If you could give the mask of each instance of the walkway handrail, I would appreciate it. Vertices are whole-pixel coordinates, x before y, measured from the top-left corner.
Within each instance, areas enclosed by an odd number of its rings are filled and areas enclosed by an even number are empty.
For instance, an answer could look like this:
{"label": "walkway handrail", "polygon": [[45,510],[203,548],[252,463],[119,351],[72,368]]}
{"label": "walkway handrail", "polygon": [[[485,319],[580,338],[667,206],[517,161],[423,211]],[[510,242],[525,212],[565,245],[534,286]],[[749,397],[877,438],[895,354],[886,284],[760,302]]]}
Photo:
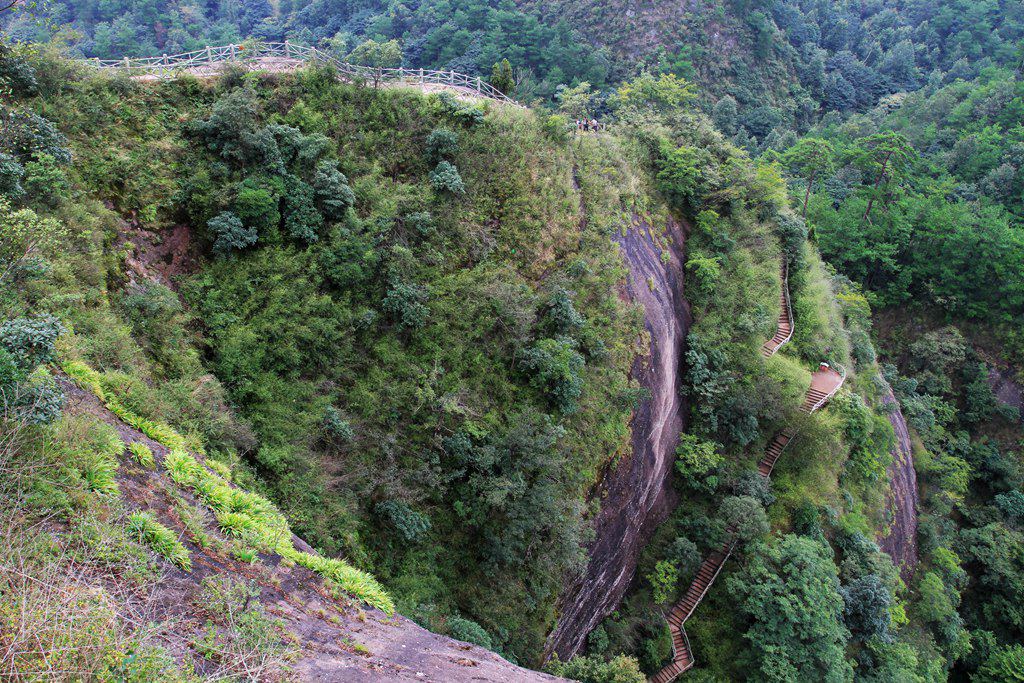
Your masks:
{"label": "walkway handrail", "polygon": [[841,378],[839,384],[823,397],[817,401],[807,413],[812,413],[824,406],[826,404],[835,396],[845,383],[847,376],[846,369],[841,364],[836,363],[831,366],[838,370]]}
{"label": "walkway handrail", "polygon": [[789,332],[785,338],[780,342],[777,348],[780,348],[791,340],[795,330],[795,323],[792,311],[791,302],[791,296],[788,281],[789,259],[784,257],[783,264],[783,269],[782,286],[783,296],[785,303],[785,308],[790,328]]}
{"label": "walkway handrail", "polygon": [[440,86],[473,91],[479,96],[521,108],[526,108],[481,78],[452,71],[398,68],[375,68],[345,62],[319,49],[286,41],[282,43],[274,42],[261,42],[225,45],[171,55],[147,57],[125,58],[117,60],[85,59],[84,63],[102,70],[136,71],[162,78],[172,78],[184,71],[224,63],[244,63],[266,58],[281,58],[298,62],[320,63],[332,66],[347,79]]}

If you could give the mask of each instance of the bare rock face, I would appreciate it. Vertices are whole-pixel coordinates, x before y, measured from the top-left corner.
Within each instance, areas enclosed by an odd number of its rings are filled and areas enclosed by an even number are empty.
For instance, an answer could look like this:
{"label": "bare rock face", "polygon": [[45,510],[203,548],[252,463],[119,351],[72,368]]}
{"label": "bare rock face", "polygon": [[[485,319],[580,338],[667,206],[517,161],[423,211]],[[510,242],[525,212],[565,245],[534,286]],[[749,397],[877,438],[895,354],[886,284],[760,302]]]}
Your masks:
{"label": "bare rock face", "polygon": [[691,319],[689,307],[683,296],[685,235],[679,225],[671,221],[663,235],[635,213],[630,231],[616,238],[630,273],[625,295],[643,306],[645,327],[651,338],[648,354],[635,360],[631,375],[652,394],[632,416],[632,453],[621,460],[613,470],[607,472],[599,492],[601,511],[595,522],[595,539],[588,550],[589,563],[585,571],[567,586],[560,599],[560,617],[546,644],[545,657],[556,654],[564,661],[579,651],[587,634],[616,607],[633,579],[639,554],[657,526],[664,521],[676,502],[669,483],[675,448],[687,414],[680,392],[683,350]]}
{"label": "bare rock face", "polygon": [[918,561],[917,535],[919,496],[913,461],[912,446],[907,424],[890,387],[883,399],[883,403],[894,408],[889,413],[889,419],[894,429],[896,437],[892,463],[888,469],[888,475],[890,486],[886,501],[888,516],[894,521],[887,536],[878,540],[882,550],[890,556],[899,569],[904,580],[910,580]]}
{"label": "bare rock face", "polygon": [[1012,372],[989,366],[988,383],[996,397],[1002,402],[1018,409],[1024,418],[1024,388],[1014,380]]}

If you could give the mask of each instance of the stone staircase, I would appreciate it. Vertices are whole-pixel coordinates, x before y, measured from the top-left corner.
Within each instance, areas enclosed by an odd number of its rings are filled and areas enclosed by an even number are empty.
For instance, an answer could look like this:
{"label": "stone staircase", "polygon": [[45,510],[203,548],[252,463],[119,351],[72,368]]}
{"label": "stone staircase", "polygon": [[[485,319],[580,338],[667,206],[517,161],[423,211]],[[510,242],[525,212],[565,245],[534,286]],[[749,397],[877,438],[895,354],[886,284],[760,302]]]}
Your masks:
{"label": "stone staircase", "polygon": [[[666,617],[673,641],[673,661],[649,679],[649,683],[669,683],[694,666],[695,662],[684,626],[713,584],[735,547],[734,528],[728,528],[725,542],[705,559],[683,597],[673,606]],[[822,363],[813,375],[800,410],[806,413],[812,413],[822,407],[838,392],[846,378],[845,371],[841,368],[837,371],[826,363]],[[788,268],[783,264],[782,273],[782,293],[780,297],[780,315],[776,335],[762,346],[762,353],[768,358],[792,338],[793,324],[788,292]],[[795,428],[785,428],[770,441],[758,466],[758,473],[767,480],[784,451],[797,434]]]}

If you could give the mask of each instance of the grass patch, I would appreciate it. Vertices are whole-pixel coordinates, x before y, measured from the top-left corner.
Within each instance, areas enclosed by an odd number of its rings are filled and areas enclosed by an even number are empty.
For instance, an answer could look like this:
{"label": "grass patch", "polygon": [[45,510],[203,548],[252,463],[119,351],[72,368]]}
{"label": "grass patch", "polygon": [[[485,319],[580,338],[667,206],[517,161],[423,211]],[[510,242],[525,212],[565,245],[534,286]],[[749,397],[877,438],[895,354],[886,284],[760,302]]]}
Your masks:
{"label": "grass patch", "polygon": [[[261,550],[272,551],[319,574],[342,591],[389,614],[394,614],[394,603],[377,580],[371,575],[355,568],[342,560],[296,551],[291,540],[292,532],[285,518],[269,500],[256,494],[231,487],[220,474],[212,472],[185,450],[185,439],[168,425],[143,419],[128,410],[104,390],[101,375],[80,361],[68,360],[62,364],[63,371],[80,386],[93,392],[116,415],[146,435],[170,449],[163,462],[164,468],[172,480],[180,486],[193,490],[216,514],[219,526],[228,534],[240,538]],[[187,551],[170,530],[160,524],[147,513],[134,513],[130,519],[130,526],[159,553],[177,564],[181,554],[170,556],[164,552],[174,552],[169,540],[180,546],[190,567]]]}
{"label": "grass patch", "polygon": [[173,531],[156,520],[151,513],[139,511],[129,515],[127,527],[129,532],[159,555],[186,571],[191,571],[192,567],[190,554]]}
{"label": "grass patch", "polygon": [[148,469],[155,468],[155,461],[153,452],[148,446],[140,442],[133,442],[128,445],[129,453],[138,464]]}

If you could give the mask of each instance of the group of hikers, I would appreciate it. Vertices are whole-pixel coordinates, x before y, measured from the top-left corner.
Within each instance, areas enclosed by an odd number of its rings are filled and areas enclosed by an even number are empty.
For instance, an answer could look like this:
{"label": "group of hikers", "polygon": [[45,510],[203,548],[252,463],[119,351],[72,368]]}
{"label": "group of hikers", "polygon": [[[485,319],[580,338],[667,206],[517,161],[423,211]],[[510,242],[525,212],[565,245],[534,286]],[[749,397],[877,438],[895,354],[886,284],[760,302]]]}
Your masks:
{"label": "group of hikers", "polygon": [[595,119],[577,119],[575,122],[577,131],[586,132],[590,131],[595,132],[599,131],[602,125]]}

